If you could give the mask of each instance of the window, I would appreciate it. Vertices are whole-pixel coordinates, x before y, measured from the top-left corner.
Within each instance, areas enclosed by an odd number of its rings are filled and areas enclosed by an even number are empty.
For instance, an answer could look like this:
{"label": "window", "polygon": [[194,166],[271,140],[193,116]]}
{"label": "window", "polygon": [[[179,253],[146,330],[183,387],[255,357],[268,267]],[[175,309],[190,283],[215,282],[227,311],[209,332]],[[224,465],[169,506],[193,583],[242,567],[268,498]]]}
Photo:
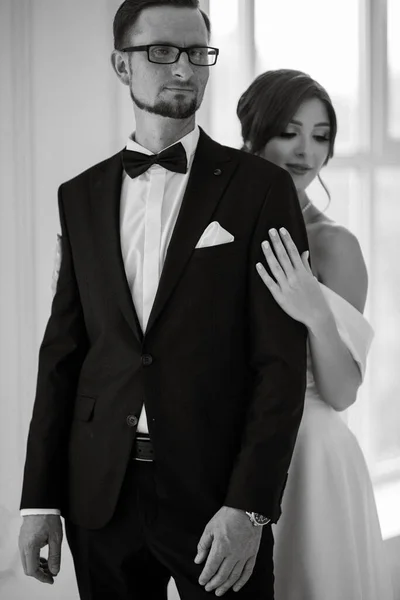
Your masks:
{"label": "window", "polygon": [[389,86],[388,87],[388,132],[390,137],[395,138],[400,142],[400,38],[399,34],[400,16],[400,2],[397,0],[388,0],[387,24],[388,26],[387,30],[388,36],[387,42]]}
{"label": "window", "polygon": [[217,64],[211,72],[209,93],[211,97],[212,110],[210,114],[210,123],[213,136],[218,140],[235,147],[240,147],[240,129],[239,120],[235,118],[236,108],[240,93],[244,90],[247,84],[244,79],[246,72],[242,58],[246,56],[246,51],[243,47],[242,41],[239,34],[240,0],[215,0],[210,2],[210,16],[212,24],[212,44],[221,49]]}
{"label": "window", "polygon": [[337,152],[343,153],[357,150],[361,142],[359,117],[360,113],[360,86],[359,31],[360,15],[358,0],[335,0],[335,9],[329,12],[329,22],[326,18],[326,13],[320,0],[282,0],[275,2],[268,0],[255,0],[255,24],[256,74],[272,69],[288,68],[304,71],[324,86],[330,95],[334,104],[340,126],[337,139]]}
{"label": "window", "polygon": [[383,471],[385,464],[392,467],[398,466],[400,454],[400,412],[399,408],[400,384],[398,373],[400,350],[400,311],[399,307],[400,291],[399,242],[400,207],[399,199],[400,183],[400,168],[382,167],[376,171],[376,190],[374,210],[373,244],[374,248],[372,265],[374,286],[372,304],[376,333],[371,360],[374,371],[371,388],[371,420],[379,426],[372,428],[372,442],[377,463]]}

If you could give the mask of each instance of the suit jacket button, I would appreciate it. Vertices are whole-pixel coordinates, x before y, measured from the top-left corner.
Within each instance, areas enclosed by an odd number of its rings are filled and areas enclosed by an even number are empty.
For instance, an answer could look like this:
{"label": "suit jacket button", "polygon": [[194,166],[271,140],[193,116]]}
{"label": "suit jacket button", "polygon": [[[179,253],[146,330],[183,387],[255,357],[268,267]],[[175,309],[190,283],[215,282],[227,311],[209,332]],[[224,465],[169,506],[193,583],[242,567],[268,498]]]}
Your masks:
{"label": "suit jacket button", "polygon": [[153,357],[149,354],[145,354],[141,356],[142,365],[146,367],[151,365],[153,361]]}
{"label": "suit jacket button", "polygon": [[134,415],[129,415],[126,420],[127,424],[131,427],[135,427],[137,425],[138,421],[137,417]]}
{"label": "suit jacket button", "polygon": [[218,176],[222,174],[222,170],[218,168],[214,170],[214,175]]}

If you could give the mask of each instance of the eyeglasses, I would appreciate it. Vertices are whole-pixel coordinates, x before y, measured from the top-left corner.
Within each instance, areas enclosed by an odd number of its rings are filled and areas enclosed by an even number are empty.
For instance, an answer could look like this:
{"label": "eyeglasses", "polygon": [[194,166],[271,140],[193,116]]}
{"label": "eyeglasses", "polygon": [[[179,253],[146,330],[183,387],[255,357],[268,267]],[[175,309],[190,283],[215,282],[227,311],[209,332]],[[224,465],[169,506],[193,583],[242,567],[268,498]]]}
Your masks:
{"label": "eyeglasses", "polygon": [[220,49],[212,47],[180,47],[164,44],[162,45],[144,45],[128,47],[121,50],[124,52],[129,52],[146,51],[149,62],[160,64],[172,64],[178,62],[182,53],[186,53],[191,64],[198,66],[212,66],[216,64]]}

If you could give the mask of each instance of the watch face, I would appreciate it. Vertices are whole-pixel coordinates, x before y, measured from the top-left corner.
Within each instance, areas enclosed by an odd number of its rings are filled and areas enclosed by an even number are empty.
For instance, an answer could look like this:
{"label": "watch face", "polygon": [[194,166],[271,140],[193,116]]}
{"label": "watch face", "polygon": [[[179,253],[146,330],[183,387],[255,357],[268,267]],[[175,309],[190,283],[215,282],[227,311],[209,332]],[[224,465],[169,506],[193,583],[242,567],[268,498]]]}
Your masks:
{"label": "watch face", "polygon": [[264,516],[258,513],[253,513],[255,522],[260,525],[265,525],[269,523],[270,522],[270,518]]}

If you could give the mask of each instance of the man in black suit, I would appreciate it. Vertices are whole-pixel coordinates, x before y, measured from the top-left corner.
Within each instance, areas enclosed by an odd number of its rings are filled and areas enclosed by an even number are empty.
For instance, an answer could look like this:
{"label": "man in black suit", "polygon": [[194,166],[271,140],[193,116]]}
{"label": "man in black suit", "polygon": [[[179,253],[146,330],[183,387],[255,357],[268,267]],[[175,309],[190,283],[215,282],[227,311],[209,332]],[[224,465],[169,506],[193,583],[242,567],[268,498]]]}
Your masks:
{"label": "man in black suit", "polygon": [[[210,23],[195,0],[126,0],[114,20],[115,49],[111,61],[120,80],[131,89],[137,127],[124,150],[60,186],[61,261],[55,296],[40,352],[37,391],[28,442],[21,507],[24,519],[19,540],[25,573],[50,584],[59,570],[62,532],[60,513],[64,516],[68,540],[73,556],[82,600],[165,599],[168,580],[172,574],[183,600],[205,599],[208,591],[251,600],[273,598],[272,525],[280,516],[280,504],[303,407],[306,369],[306,329],[280,310],[254,268],[262,256],[261,245],[271,228],[286,226],[301,252],[308,248],[305,229],[291,176],[264,160],[217,144],[195,125],[195,116],[219,50],[208,46]],[[39,558],[39,548],[49,544],[49,561]]]}

